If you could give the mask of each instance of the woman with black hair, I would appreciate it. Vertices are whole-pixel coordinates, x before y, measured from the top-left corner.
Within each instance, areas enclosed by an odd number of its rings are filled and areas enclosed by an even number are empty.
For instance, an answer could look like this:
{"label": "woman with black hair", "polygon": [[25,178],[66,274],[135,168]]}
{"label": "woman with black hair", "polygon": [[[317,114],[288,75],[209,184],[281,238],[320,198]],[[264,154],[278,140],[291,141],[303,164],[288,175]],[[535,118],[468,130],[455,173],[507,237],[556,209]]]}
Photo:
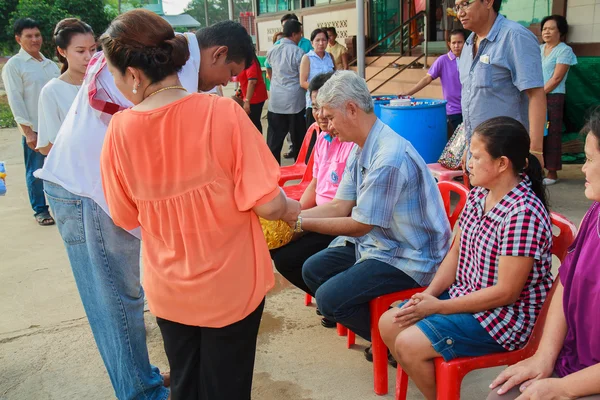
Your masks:
{"label": "woman with black hair", "polygon": [[92,28],[84,22],[76,18],[67,18],[60,21],[56,26],[54,32],[54,41],[56,45],[56,54],[62,66],[61,70],[62,76],[54,78],[45,85],[40,94],[38,110],[38,139],[36,149],[46,156],[52,147],[61,126],[82,84],[87,67],[92,57],[96,53],[97,45]]}
{"label": "woman with black hair", "polygon": [[597,317],[600,306],[600,280],[598,279],[600,250],[600,108],[592,114],[583,130],[586,135],[585,146],[586,161],[582,168],[585,178],[585,196],[593,202],[581,223],[575,242],[569,247],[567,255],[559,269],[559,277],[554,284],[557,286],[548,309],[548,313],[543,332],[537,351],[533,356],[505,369],[492,383],[488,400],[573,399],[600,400],[600,324]]}
{"label": "woman with black hair", "polygon": [[558,180],[557,171],[562,170],[562,139],[561,135],[562,131],[564,107],[566,89],[565,84],[570,66],[577,64],[577,59],[571,48],[564,41],[568,32],[568,23],[564,16],[552,15],[544,18],[541,23],[543,44],[540,45],[544,80],[544,88],[547,98],[548,120],[548,134],[544,138],[544,164],[548,172],[544,185],[554,185]]}
{"label": "woman with black hair", "polygon": [[300,68],[300,84],[303,89],[307,90],[306,97],[306,124],[307,130],[315,121],[312,112],[312,100],[309,92],[308,92],[310,81],[317,75],[335,71],[335,66],[333,56],[329,53],[325,51],[328,43],[328,37],[326,31],[319,29],[315,29],[311,34],[311,43],[314,49],[310,51],[302,57]]}
{"label": "woman with black hair", "polygon": [[543,171],[537,158],[529,152],[530,144],[529,134],[522,124],[510,117],[496,117],[483,123],[476,128],[470,144],[469,179],[476,187],[471,191],[458,225],[457,239],[439,267],[430,287],[382,315],[379,324],[382,338],[401,367],[410,376],[427,399],[436,399],[434,358],[442,357],[447,361],[464,356],[477,356],[522,348],[528,341],[541,308],[552,285],[551,264],[552,231],[543,184]]}
{"label": "woman with black hair", "polygon": [[[172,28],[164,19],[147,10],[132,10],[116,18],[100,39],[108,68],[118,89],[134,106],[113,115],[104,141],[101,157],[102,186],[114,224],[128,231],[140,226],[143,245],[144,288],[150,310],[157,317],[171,371],[171,395],[174,400],[250,399],[257,337],[267,291],[274,286],[273,268],[259,219],[280,220],[294,225],[300,212],[300,202],[288,199],[278,185],[279,167],[266,144],[244,112],[232,99],[189,92],[182,84],[178,74],[191,56],[187,37],[175,34]],[[224,68],[216,65],[218,61],[233,68],[222,84],[252,63],[252,53],[245,54],[238,62],[229,47],[221,46],[215,54],[211,74],[220,75]],[[205,88],[211,82],[198,78]],[[201,30],[199,38],[211,36],[210,31],[204,35]],[[237,40],[249,41],[248,35]]]}

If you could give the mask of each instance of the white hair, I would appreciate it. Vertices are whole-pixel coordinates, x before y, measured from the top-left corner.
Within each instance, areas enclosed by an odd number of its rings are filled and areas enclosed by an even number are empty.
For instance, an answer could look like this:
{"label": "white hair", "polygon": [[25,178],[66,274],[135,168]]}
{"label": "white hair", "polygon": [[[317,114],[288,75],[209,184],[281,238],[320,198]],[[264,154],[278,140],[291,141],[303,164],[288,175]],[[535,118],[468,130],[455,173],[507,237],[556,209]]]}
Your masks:
{"label": "white hair", "polygon": [[348,102],[352,102],[365,112],[369,113],[373,112],[373,101],[365,80],[352,71],[338,71],[328,80],[319,91],[317,97],[317,102],[320,107],[326,106],[336,109],[342,109]]}

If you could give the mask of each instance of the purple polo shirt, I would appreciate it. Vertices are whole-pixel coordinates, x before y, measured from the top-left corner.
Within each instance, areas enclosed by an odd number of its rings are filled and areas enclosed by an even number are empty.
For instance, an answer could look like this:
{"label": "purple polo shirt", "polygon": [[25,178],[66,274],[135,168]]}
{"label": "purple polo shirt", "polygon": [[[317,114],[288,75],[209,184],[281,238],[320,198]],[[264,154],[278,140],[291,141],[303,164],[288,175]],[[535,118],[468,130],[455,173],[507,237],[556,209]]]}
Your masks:
{"label": "purple polo shirt", "polygon": [[444,98],[447,102],[447,115],[462,114],[461,103],[461,95],[462,87],[460,82],[457,58],[451,51],[445,55],[441,56],[436,60],[428,71],[428,75],[435,79],[441,78],[442,89]]}
{"label": "purple polo shirt", "polygon": [[555,365],[555,371],[560,378],[594,365],[600,362],[600,320],[597,315],[600,307],[600,281],[598,277],[600,254],[600,203],[596,202],[591,207],[582,221],[576,240],[571,246],[567,255],[559,270],[559,277],[564,287],[563,300],[563,309],[567,326],[567,332],[562,348]]}

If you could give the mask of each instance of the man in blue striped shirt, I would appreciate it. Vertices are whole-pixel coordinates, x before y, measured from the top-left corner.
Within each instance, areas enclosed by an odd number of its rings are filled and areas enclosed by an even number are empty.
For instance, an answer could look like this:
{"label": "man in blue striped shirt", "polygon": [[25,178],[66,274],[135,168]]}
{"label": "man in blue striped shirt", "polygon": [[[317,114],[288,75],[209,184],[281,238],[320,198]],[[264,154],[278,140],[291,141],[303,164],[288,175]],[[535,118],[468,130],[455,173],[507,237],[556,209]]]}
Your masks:
{"label": "man in blue striped shirt", "polygon": [[378,119],[373,112],[373,104],[366,82],[352,71],[339,71],[320,89],[317,101],[323,116],[329,120],[329,133],[340,140],[357,143],[347,160],[346,168],[335,198],[332,202],[302,212],[296,227],[298,232],[303,230],[338,236],[329,247],[308,259],[303,267],[303,279],[315,295],[319,309],[325,318],[341,323],[365,339],[370,340],[370,320],[369,301],[379,296],[429,284],[449,247],[451,232],[438,188],[424,161],[411,144]]}

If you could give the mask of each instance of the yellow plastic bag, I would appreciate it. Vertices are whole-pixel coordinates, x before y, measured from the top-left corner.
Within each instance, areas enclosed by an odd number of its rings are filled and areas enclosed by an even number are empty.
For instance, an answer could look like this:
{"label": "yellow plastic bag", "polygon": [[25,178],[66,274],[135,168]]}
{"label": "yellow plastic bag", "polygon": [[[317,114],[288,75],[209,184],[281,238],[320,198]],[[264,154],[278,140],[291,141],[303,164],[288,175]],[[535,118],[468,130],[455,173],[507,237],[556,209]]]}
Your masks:
{"label": "yellow plastic bag", "polygon": [[259,218],[264,235],[269,249],[271,250],[276,249],[285,245],[289,243],[292,239],[294,233],[292,228],[285,222],[281,220],[275,221],[269,221],[262,218]]}

